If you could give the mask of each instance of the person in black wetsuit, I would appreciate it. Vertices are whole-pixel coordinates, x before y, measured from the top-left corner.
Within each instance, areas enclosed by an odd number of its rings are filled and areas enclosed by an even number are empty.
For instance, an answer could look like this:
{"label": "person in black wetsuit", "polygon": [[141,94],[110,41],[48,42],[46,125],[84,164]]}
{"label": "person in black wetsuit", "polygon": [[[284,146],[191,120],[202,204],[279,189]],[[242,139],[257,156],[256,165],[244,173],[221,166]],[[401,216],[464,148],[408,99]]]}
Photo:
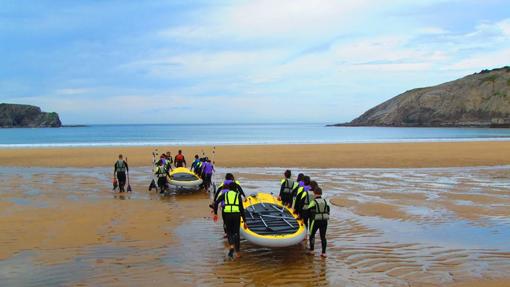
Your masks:
{"label": "person in black wetsuit", "polygon": [[[246,199],[246,196],[239,182],[240,181],[236,181],[234,175],[231,173],[227,173],[225,176],[225,180],[220,184],[215,191],[213,199],[216,200],[220,197],[219,196],[225,193],[230,190],[236,191],[237,192],[241,195],[242,199]],[[224,216],[225,215],[222,211],[222,219],[224,223],[223,225],[225,233],[226,234],[227,234]],[[223,212],[224,205],[224,202],[221,202],[221,207]],[[214,205],[214,200],[210,206],[212,209]]]}
{"label": "person in black wetsuit", "polygon": [[212,176],[215,171],[214,166],[208,158],[207,157],[205,163],[204,161],[203,172],[203,176],[204,174],[203,181],[203,186],[207,192],[211,191],[209,189],[211,185],[212,181]]}
{"label": "person in black wetsuit", "polygon": [[309,228],[309,224],[308,207],[309,204],[311,199],[309,193],[309,192],[311,188],[310,186],[311,180],[309,176],[304,176],[303,179],[303,186],[298,188],[298,189],[294,206],[295,211],[296,211],[299,216],[300,219],[302,219],[307,229]]}
{"label": "person in black wetsuit", "polygon": [[[226,193],[221,193],[217,199],[215,200],[213,209],[214,211],[214,221],[216,222],[218,218],[217,215],[217,209],[221,202],[224,202],[223,215],[226,228],[227,235],[229,246],[229,250],[228,257],[233,258],[235,249],[237,257],[239,257],[240,245],[240,221],[241,217],[245,223],[245,213],[241,196],[239,192],[232,190],[233,186],[230,182],[228,185],[224,185],[224,187],[229,189]],[[245,225],[246,228],[246,222]]]}
{"label": "person in black wetsuit", "polygon": [[214,199],[217,199],[220,192],[223,188],[225,184],[229,184],[232,183],[234,184],[232,188],[232,190],[239,192],[243,198],[246,198],[246,196],[243,190],[239,181],[237,181],[232,173],[228,173],[225,175],[225,179],[224,182],[219,185],[216,190],[214,195]]}
{"label": "person in black wetsuit", "polygon": [[157,178],[157,185],[160,190],[160,193],[164,193],[168,187],[167,182],[167,176],[169,176],[169,171],[166,167],[165,163],[164,158],[163,158],[159,160],[154,168],[154,173]]}
{"label": "person in black wetsuit", "polygon": [[190,168],[190,171],[192,171],[196,174],[198,175],[200,174],[201,162],[197,153],[194,157],[195,158]]}
{"label": "person in black wetsuit", "polygon": [[125,192],[124,187],[126,183],[126,173],[127,171],[128,173],[129,169],[127,162],[123,160],[123,155],[119,153],[118,160],[115,162],[114,167],[114,177],[116,177],[118,181],[119,189],[120,192]]}
{"label": "person in black wetsuit", "polygon": [[172,169],[173,160],[171,154],[170,150],[169,152],[168,150],[165,154],[166,158],[165,156],[165,165],[167,166],[165,166],[167,170],[171,171]]}
{"label": "person in black wetsuit", "polygon": [[299,184],[291,179],[291,175],[292,175],[290,170],[286,170],[284,174],[285,178],[281,180],[281,186],[279,196],[278,198],[283,202],[281,203],[289,207],[292,205],[293,198],[292,197],[292,192],[298,185]]}
{"label": "person in black wetsuit", "polygon": [[292,191],[292,208],[295,208],[296,196],[299,189],[299,188],[304,186],[304,180],[303,182],[304,175],[303,173],[299,173],[296,180],[297,184]]}
{"label": "person in black wetsuit", "polygon": [[319,187],[315,187],[314,194],[315,198],[311,201],[308,207],[310,219],[310,235],[309,239],[310,249],[310,253],[313,254],[315,239],[315,233],[319,230],[320,234],[322,249],[321,257],[326,257],[326,247],[327,245],[326,234],[328,223],[329,218],[330,208],[326,200],[322,198],[322,189]]}

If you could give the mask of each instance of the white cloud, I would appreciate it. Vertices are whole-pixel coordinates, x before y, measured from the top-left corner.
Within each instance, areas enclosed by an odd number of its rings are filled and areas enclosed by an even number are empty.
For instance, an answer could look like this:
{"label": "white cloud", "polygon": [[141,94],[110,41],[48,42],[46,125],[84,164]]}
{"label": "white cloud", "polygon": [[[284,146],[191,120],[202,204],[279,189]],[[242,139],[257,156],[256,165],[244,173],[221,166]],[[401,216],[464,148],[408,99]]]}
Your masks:
{"label": "white cloud", "polygon": [[266,0],[258,0],[256,1],[240,1],[202,16],[205,20],[193,25],[173,27],[159,32],[161,36],[183,40],[200,40],[205,41],[213,39],[230,39],[234,41],[239,40],[262,38],[267,39],[293,39],[314,38],[346,31],[353,27],[359,20],[357,16],[361,13],[368,15],[375,10],[367,9],[378,5],[372,1],[365,0],[351,1],[321,0],[314,1],[302,0],[280,0],[276,1]]}
{"label": "white cloud", "polygon": [[420,34],[431,35],[442,35],[451,33],[447,30],[443,28],[439,27],[429,26],[431,27],[425,27],[418,29],[418,33]]}
{"label": "white cloud", "polygon": [[95,90],[94,89],[88,88],[60,88],[62,89],[57,89],[55,92],[55,94],[60,95],[80,95],[84,94],[91,93]]}
{"label": "white cloud", "polygon": [[477,71],[483,69],[498,68],[510,64],[510,48],[501,50],[497,50],[493,52],[485,53],[478,53],[461,60],[447,67],[447,69],[461,70],[470,71]]}
{"label": "white cloud", "polygon": [[184,53],[163,57],[156,57],[147,60],[137,61],[125,65],[121,68],[129,70],[140,70],[159,77],[170,77],[175,78],[195,76],[196,77],[201,77],[205,76],[216,77],[232,74],[246,73],[252,70],[273,64],[285,55],[284,51],[273,49],[275,50],[237,51],[201,52]]}
{"label": "white cloud", "polygon": [[498,28],[499,28],[504,36],[509,37],[510,37],[510,19],[506,19],[497,23]]}
{"label": "white cloud", "polygon": [[[215,102],[237,103],[246,114],[263,116],[257,108],[283,104],[294,96],[299,99],[307,98],[306,105],[321,105],[328,96],[343,103],[360,106],[352,97],[357,94],[369,98],[371,94],[375,102],[414,87],[440,83],[460,75],[459,70],[471,72],[487,67],[496,67],[508,64],[501,62],[510,58],[507,52],[500,50],[510,46],[508,39],[509,19],[497,22],[481,22],[468,32],[460,33],[435,25],[413,22],[408,18],[391,20],[400,25],[388,25],[387,29],[379,27],[389,17],[384,13],[402,6],[420,5],[404,1],[359,2],[337,1],[262,1],[239,2],[204,15],[196,24],[174,27],[160,32],[159,37],[168,38],[190,49],[167,51],[161,50],[124,66],[127,71],[140,71],[162,79],[192,79],[190,85],[173,92],[192,98],[201,98],[193,106],[200,106],[209,100],[203,95],[216,94]],[[376,27],[376,33],[367,28]],[[263,110],[274,112],[271,107]]]}

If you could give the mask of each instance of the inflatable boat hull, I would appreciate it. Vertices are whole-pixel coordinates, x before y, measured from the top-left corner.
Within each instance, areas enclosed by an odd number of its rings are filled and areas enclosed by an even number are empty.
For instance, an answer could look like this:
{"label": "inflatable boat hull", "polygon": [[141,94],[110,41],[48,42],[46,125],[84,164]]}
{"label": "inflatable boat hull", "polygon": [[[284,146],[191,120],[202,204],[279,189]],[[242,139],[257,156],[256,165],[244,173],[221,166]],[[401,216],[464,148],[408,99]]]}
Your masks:
{"label": "inflatable boat hull", "polygon": [[201,178],[190,170],[186,168],[175,168],[170,174],[168,178],[168,183],[171,188],[181,190],[198,190],[203,182]]}
{"label": "inflatable boat hull", "polygon": [[306,231],[302,220],[298,220],[296,215],[293,214],[292,210],[282,205],[282,203],[270,194],[260,193],[256,195],[248,197],[243,203],[245,209],[247,228],[244,228],[242,221],[240,232],[242,237],[253,244],[266,247],[285,247],[298,244],[304,240],[306,235]]}

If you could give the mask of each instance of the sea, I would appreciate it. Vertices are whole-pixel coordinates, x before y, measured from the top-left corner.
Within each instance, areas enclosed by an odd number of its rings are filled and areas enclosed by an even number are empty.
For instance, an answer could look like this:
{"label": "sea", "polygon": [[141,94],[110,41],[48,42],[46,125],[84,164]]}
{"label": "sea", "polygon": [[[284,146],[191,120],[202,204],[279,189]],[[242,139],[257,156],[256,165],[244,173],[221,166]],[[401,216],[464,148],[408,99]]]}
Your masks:
{"label": "sea", "polygon": [[55,128],[24,128],[0,129],[0,148],[33,147],[76,147],[99,146],[136,146],[223,145],[294,144],[351,143],[420,142],[490,141],[510,141],[510,129],[472,128],[404,128],[382,127],[328,127],[320,123],[295,123],[291,124],[147,124],[125,125],[95,125]]}

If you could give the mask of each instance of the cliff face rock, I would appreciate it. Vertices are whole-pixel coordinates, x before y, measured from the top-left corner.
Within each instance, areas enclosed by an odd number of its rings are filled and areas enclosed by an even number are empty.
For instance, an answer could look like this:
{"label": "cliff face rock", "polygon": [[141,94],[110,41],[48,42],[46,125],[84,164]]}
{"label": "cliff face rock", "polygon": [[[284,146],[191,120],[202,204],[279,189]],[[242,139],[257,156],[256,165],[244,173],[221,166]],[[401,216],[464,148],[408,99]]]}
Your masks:
{"label": "cliff face rock", "polygon": [[405,127],[510,127],[510,67],[506,67],[492,70],[485,70],[454,81],[431,87],[410,90],[391,99],[369,110],[349,123],[340,124],[336,126],[382,126]]}
{"label": "cliff face rock", "polygon": [[2,103],[0,106],[0,128],[25,127],[35,128],[40,127],[61,127],[62,125],[60,120],[58,114],[53,112],[51,113],[42,112],[40,108],[35,106],[27,105],[10,104]]}

